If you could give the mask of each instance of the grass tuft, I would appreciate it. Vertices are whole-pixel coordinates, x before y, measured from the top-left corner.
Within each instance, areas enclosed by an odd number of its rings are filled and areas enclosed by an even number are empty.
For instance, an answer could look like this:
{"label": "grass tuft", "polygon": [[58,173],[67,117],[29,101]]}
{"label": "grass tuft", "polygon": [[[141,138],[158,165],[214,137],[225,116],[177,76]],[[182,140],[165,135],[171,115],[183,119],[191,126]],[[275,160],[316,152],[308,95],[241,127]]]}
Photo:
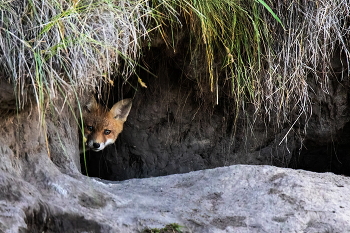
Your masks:
{"label": "grass tuft", "polygon": [[[139,36],[147,34],[144,22],[148,11],[146,5],[138,1],[92,0],[74,0],[70,1],[64,0],[15,0],[11,1],[1,1],[0,6],[0,64],[3,74],[1,78],[16,84],[19,98],[30,86],[39,107],[39,111],[43,109],[44,98],[55,98],[58,85],[67,95],[82,87],[87,88],[97,86],[109,81],[112,71],[111,64],[119,64],[119,56],[128,57],[128,66],[133,66],[139,55]],[[129,77],[131,69],[126,69],[124,73],[125,78]]]}
{"label": "grass tuft", "polygon": [[[191,66],[196,67],[197,53],[204,54],[207,64],[208,82],[212,93],[216,96],[216,104],[220,104],[220,98],[228,96],[233,102],[237,110],[245,109],[248,104],[254,105],[256,114],[264,114],[269,119],[276,118],[279,126],[285,123],[293,126],[297,120],[304,119],[306,123],[312,113],[311,92],[310,82],[317,83],[327,95],[330,79],[334,72],[331,68],[333,56],[343,57],[342,76],[349,75],[350,44],[349,39],[350,0],[282,1],[277,2],[258,0],[243,1],[235,0],[159,0],[141,1],[93,0],[14,0],[0,2],[0,56],[1,80],[14,84],[14,92],[17,97],[16,105],[19,110],[25,105],[27,92],[33,93],[40,115],[43,119],[45,100],[55,98],[58,92],[64,92],[66,96],[76,96],[81,88],[93,88],[104,83],[113,83],[110,79],[112,64],[119,64],[122,58],[126,66],[117,69],[126,81],[134,71],[141,53],[140,39],[148,37],[151,31],[158,31],[161,38],[174,49],[178,31],[185,26],[190,28]],[[225,91],[229,84],[229,94]],[[143,84],[141,77],[138,83]]]}
{"label": "grass tuft", "polygon": [[[245,110],[248,105],[253,105],[257,116],[262,114],[269,120],[274,119],[279,127],[284,127],[286,122],[292,128],[297,121],[303,120],[302,125],[306,126],[312,112],[311,94],[314,91],[309,84],[315,83],[323,90],[325,95],[330,94],[328,90],[330,81],[335,74],[332,68],[332,61],[334,57],[341,58],[342,63],[341,76],[349,75],[350,45],[349,41],[350,23],[350,0],[344,0],[328,1],[324,0],[310,1],[281,1],[277,2],[257,0],[253,1],[223,0],[202,1],[194,0],[168,0],[160,1],[152,0],[154,17],[157,24],[163,26],[158,28],[162,37],[168,45],[172,46],[173,35],[184,25],[190,26],[191,37],[197,44],[190,47],[191,61],[194,70],[201,70],[203,63],[197,65],[198,53],[206,55],[208,79],[211,91],[216,97],[216,105],[220,99],[228,97],[234,101],[237,111]],[[226,88],[230,83],[230,93],[227,93]],[[199,73],[197,81],[203,73]]]}

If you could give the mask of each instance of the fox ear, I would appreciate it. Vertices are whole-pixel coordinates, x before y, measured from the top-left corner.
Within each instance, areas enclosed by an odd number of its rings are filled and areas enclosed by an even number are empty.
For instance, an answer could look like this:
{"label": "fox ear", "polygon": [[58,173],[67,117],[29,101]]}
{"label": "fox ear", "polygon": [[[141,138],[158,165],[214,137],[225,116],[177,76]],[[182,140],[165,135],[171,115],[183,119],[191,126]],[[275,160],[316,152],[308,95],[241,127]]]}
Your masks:
{"label": "fox ear", "polygon": [[114,105],[110,111],[113,115],[116,120],[119,120],[125,122],[130,111],[132,104],[132,99],[124,99],[114,104]]}
{"label": "fox ear", "polygon": [[91,98],[87,104],[86,105],[87,110],[90,112],[93,110],[98,108],[98,105],[94,97],[91,97]]}

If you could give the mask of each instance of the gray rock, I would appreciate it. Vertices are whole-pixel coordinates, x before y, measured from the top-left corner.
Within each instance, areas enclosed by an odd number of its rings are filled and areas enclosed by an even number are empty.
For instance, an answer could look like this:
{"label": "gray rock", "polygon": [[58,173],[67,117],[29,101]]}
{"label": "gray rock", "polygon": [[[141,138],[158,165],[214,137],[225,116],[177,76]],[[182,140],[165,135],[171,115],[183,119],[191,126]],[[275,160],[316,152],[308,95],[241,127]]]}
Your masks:
{"label": "gray rock", "polygon": [[[350,182],[349,178],[328,173],[323,174],[266,166],[233,165],[233,166],[153,178],[135,179],[119,182],[110,182],[78,175],[68,176],[50,166],[35,169],[28,176],[35,178],[26,181],[3,171],[0,174],[1,196],[0,213],[0,229],[5,232],[85,232],[140,232],[144,229],[157,227],[161,228],[170,223],[181,224],[183,232],[350,232]],[[50,161],[43,156],[40,162],[49,165]]]}

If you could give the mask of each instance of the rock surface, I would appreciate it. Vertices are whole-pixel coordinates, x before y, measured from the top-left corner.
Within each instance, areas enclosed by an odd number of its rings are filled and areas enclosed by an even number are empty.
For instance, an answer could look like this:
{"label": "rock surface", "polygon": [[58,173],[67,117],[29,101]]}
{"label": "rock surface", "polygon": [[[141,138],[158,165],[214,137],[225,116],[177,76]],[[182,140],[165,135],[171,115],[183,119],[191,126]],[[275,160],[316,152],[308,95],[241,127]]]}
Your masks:
{"label": "rock surface", "polygon": [[[74,102],[66,103],[75,98],[71,96],[60,97],[50,94],[42,102],[43,112],[38,111],[32,89],[24,82],[19,93],[6,79],[0,80],[0,132],[0,232],[142,232],[145,228],[163,227],[171,222],[183,225],[184,232],[350,232],[349,178],[328,173],[323,174],[266,166],[291,167],[315,171],[350,175],[350,81],[346,57],[342,50],[330,55],[335,57],[330,64],[325,63],[313,72],[332,72],[332,77],[324,83],[308,71],[299,73],[307,84],[310,105],[299,104],[310,107],[310,118],[300,115],[291,103],[291,115],[272,114],[263,110],[272,106],[261,106],[262,111],[257,111],[249,101],[241,107],[245,110],[237,110],[236,99],[226,73],[216,73],[216,94],[212,94],[208,78],[205,54],[187,56],[192,40],[184,30],[175,49],[163,43],[153,44],[141,59],[145,61],[141,70],[129,86],[122,77],[116,78],[105,92],[91,86],[99,97],[106,94],[100,101],[115,101],[130,97],[134,100],[130,115],[123,132],[110,152],[97,154],[87,153],[89,175],[119,181],[115,182],[86,177],[81,174],[81,165],[86,162],[79,157],[78,142],[78,129],[79,119]],[[88,99],[87,90],[79,90],[75,94]],[[148,88],[136,88],[140,79],[147,84]],[[223,69],[219,61],[211,67],[217,71]],[[121,181],[133,178],[148,178]],[[24,98],[17,99],[18,93]],[[284,121],[277,120],[283,116]]]}
{"label": "rock surface", "polygon": [[109,182],[76,174],[71,176],[63,174],[52,166],[50,160],[44,157],[34,162],[33,169],[27,171],[28,180],[0,171],[1,197],[0,230],[4,232],[140,232],[144,229],[156,227],[160,228],[170,223],[179,223],[182,227],[183,232],[344,232],[350,232],[350,182],[349,178],[328,173],[320,174],[310,172],[265,166],[234,165],[233,166],[153,178],[135,179],[119,182]]}

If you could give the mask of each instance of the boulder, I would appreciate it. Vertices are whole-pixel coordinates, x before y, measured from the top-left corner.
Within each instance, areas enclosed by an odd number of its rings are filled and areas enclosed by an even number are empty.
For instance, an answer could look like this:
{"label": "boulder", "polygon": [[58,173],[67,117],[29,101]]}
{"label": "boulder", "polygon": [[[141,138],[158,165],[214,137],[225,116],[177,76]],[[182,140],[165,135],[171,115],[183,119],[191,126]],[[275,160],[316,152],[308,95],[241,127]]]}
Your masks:
{"label": "boulder", "polygon": [[263,166],[238,165],[159,177],[118,181],[107,181],[76,174],[72,176],[63,174],[52,166],[48,158],[44,157],[33,162],[33,166],[26,175],[26,179],[1,171],[0,176],[1,195],[0,230],[6,232],[141,232],[145,229],[154,228],[161,228],[168,224],[176,223],[182,226],[182,232],[340,232],[350,232],[350,204],[347,200],[350,192],[350,178],[329,173],[320,174],[300,170]]}

